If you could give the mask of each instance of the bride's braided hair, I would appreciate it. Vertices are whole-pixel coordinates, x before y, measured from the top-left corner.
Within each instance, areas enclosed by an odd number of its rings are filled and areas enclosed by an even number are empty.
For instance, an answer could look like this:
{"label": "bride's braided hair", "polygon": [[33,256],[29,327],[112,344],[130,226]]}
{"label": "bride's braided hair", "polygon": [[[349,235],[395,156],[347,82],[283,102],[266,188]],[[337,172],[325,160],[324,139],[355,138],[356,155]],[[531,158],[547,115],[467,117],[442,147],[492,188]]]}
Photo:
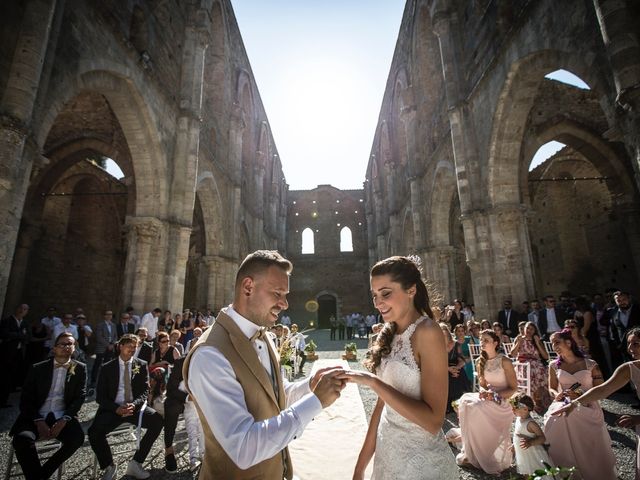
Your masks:
{"label": "bride's braided hair", "polygon": [[[422,315],[426,315],[433,319],[433,313],[430,306],[429,295],[418,265],[418,261],[413,257],[393,256],[376,263],[371,270],[370,277],[389,275],[392,281],[399,283],[405,291],[415,285],[416,291],[413,301],[415,309]],[[381,362],[382,358],[390,353],[392,340],[397,330],[397,326],[395,322],[386,323],[378,335],[367,355],[367,359],[363,363],[368,370],[375,373]]]}
{"label": "bride's braided hair", "polygon": [[[482,349],[480,356],[477,361],[477,369],[478,377],[484,376],[484,372],[485,366],[488,360],[488,356],[486,352]],[[498,351],[501,342],[499,337],[493,330],[489,329],[484,329],[486,330],[481,331],[480,336],[484,335],[488,335],[497,343],[496,347],[496,351]]]}

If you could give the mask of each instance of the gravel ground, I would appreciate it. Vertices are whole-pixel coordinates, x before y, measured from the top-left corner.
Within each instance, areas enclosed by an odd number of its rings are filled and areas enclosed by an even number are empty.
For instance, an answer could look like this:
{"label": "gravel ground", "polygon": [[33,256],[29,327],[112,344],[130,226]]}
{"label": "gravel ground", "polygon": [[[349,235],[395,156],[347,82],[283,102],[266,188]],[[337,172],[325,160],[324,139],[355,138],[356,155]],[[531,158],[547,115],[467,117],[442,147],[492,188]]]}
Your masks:
{"label": "gravel ground", "polygon": [[[630,394],[617,394],[602,402],[617,463],[620,479],[634,480],[635,466],[635,435],[632,430],[616,427],[614,423],[618,416],[625,413],[637,414],[639,412],[630,405],[637,403],[636,397]],[[174,443],[179,470],[174,474],[169,474],[164,471],[163,444],[161,437],[157,440],[148,458],[145,466],[150,472],[153,479],[191,480],[193,476],[188,467],[187,443],[183,422],[179,422]],[[64,479],[92,479],[93,453],[87,441],[65,465]],[[0,471],[4,473],[6,469],[10,444],[8,432],[17,415],[17,407],[0,410]],[[346,340],[330,341],[328,329],[311,332],[310,336],[318,346],[318,357],[323,358],[340,358]],[[474,469],[460,469],[460,479],[486,479],[493,478],[508,479],[517,477],[515,469],[511,469],[498,476],[488,475]],[[129,478],[124,476],[126,464],[133,454],[124,447],[113,447],[115,461],[118,463],[119,473],[118,478]],[[79,414],[85,431],[89,426],[97,407],[93,398],[89,398]],[[361,387],[360,392],[368,420],[376,403],[376,396],[370,389]],[[349,362],[352,369],[363,369],[361,362],[367,347],[367,340],[355,338],[358,349],[358,361]],[[457,425],[456,415],[449,415],[445,420],[444,431]],[[19,467],[14,467],[12,478],[24,478],[19,473]],[[18,405],[18,394],[13,394],[9,402]],[[310,361],[304,369],[307,374],[313,365]],[[126,433],[119,439],[126,439]]]}

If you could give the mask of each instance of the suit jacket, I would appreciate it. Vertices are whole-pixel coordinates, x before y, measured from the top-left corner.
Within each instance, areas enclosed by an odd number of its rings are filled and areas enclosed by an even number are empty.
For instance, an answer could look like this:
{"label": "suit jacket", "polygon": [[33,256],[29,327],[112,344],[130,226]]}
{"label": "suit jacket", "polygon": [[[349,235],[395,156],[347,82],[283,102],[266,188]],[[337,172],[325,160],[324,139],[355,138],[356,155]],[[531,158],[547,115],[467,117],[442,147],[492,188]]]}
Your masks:
{"label": "suit jacket", "polygon": [[[547,309],[543,307],[539,312],[538,326],[540,334],[543,338],[547,338],[547,330],[548,326],[547,319]],[[558,307],[554,308],[557,323],[561,329],[564,327],[564,321],[566,320],[566,316],[565,311]]]}
{"label": "suit jacket", "polygon": [[520,320],[520,316],[518,312],[512,309],[510,311],[509,318],[507,322],[507,314],[504,309],[499,311],[498,316],[498,321],[502,326],[505,333],[512,337],[518,334],[518,324]]}
{"label": "suit jacket", "polygon": [[[4,351],[4,355],[10,356],[18,350],[21,343],[23,347],[27,336],[22,333],[22,321],[18,322],[16,318],[12,315],[5,318],[0,321],[0,338],[1,350]],[[3,352],[0,352],[0,356],[2,356]]]}
{"label": "suit jacket", "polygon": [[[278,361],[274,349],[269,345],[269,351],[279,392],[274,393],[274,387],[268,373],[262,365],[251,343],[232,319],[221,311],[213,326],[207,330],[185,358],[183,369],[185,384],[189,390],[189,381],[188,372],[193,353],[203,346],[212,346],[219,350],[230,363],[234,371],[235,379],[243,387],[247,409],[257,421],[267,419],[277,415],[286,408],[286,399]],[[194,398],[194,402],[198,410],[205,436],[205,452],[199,480],[240,479],[291,479],[293,474],[288,448],[283,449],[280,453],[245,470],[238,468],[217,441],[198,405],[198,401],[208,400]]]}
{"label": "suit jacket", "polygon": [[[115,412],[120,405],[115,402],[119,384],[120,374],[120,370],[119,357],[118,357],[102,365],[99,375],[96,390],[96,401],[99,405],[98,412],[105,411]],[[131,387],[133,399],[132,402],[135,406],[137,412],[147,399],[149,392],[149,381],[148,367],[146,362],[137,358],[132,358],[131,371],[132,375],[131,380]]]}
{"label": "suit jacket", "polygon": [[640,305],[632,304],[630,308],[627,327],[625,327],[620,320],[620,309],[618,308],[611,309],[608,313],[608,317],[610,321],[610,327],[611,339],[616,347],[622,349],[624,354],[626,351],[626,332],[633,327],[640,327]]}
{"label": "suit jacket", "polygon": [[134,334],[135,332],[135,325],[131,323],[127,323],[125,329],[123,326],[120,321],[116,325],[117,338],[119,339],[125,334]]}
{"label": "suit jacket", "polygon": [[143,360],[148,364],[152,363],[151,362],[152,357],[153,353],[153,349],[152,345],[146,342],[143,342],[140,348],[140,350],[137,357],[138,359]]}
{"label": "suit jacket", "polygon": [[[20,403],[20,413],[9,434],[14,435],[26,429],[33,431],[35,419],[43,418],[38,412],[47,399],[53,379],[54,359],[50,359],[37,363],[30,369],[22,388]],[[85,400],[86,394],[86,368],[85,364],[72,359],[71,364],[66,374],[64,388],[65,416],[76,417]]]}
{"label": "suit jacket", "polygon": [[109,344],[115,344],[117,341],[117,328],[115,324],[111,323],[111,333],[109,333],[109,330],[105,321],[101,321],[96,327],[95,331],[96,345],[95,350],[96,354],[104,354]]}

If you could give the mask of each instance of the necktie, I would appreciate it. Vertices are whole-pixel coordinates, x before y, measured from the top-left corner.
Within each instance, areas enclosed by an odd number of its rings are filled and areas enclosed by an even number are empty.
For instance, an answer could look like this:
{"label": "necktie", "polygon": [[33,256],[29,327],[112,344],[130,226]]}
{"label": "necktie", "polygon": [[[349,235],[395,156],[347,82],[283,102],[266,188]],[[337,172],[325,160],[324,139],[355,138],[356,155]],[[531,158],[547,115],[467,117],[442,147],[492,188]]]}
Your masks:
{"label": "necktie", "polygon": [[129,365],[129,362],[124,362],[124,399],[127,403],[132,400],[131,383],[131,377]]}
{"label": "necktie", "polygon": [[55,368],[61,368],[68,369],[70,365],[70,362],[65,363],[63,364],[55,362]]}

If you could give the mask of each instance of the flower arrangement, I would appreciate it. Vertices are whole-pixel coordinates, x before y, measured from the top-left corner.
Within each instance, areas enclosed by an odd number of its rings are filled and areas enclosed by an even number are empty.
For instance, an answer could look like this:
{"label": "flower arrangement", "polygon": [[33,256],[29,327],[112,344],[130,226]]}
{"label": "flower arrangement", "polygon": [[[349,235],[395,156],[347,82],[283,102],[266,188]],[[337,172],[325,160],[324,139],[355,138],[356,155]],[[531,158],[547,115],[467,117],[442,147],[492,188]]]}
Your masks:
{"label": "flower arrangement", "polygon": [[345,353],[342,354],[342,359],[347,360],[356,360],[357,358],[357,346],[355,342],[352,342],[345,344]]}
{"label": "flower arrangement", "polygon": [[526,480],[540,480],[551,477],[555,480],[570,480],[573,476],[575,472],[576,468],[574,467],[553,467],[546,462],[542,462],[545,468],[535,470],[534,474],[528,476]]}
{"label": "flower arrangement", "polygon": [[313,340],[309,340],[305,348],[306,355],[307,361],[314,361],[318,359],[318,355],[316,353],[317,346],[315,342]]}

